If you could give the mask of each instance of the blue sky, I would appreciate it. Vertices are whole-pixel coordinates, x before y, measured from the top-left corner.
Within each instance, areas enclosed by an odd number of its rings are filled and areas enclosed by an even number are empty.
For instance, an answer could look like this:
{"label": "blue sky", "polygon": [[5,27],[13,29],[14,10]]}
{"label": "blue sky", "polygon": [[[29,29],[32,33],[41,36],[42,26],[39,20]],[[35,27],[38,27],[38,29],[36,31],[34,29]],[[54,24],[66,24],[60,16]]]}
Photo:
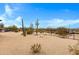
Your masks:
{"label": "blue sky", "polygon": [[35,27],[35,22],[37,19],[38,18],[39,19],[39,23],[40,23],[39,27],[45,28],[50,27],[54,28],[59,27],[63,27],[61,26],[75,28],[79,28],[79,4],[75,3],[76,4],[72,3],[4,3],[0,4],[0,18],[5,25],[6,26],[17,25],[15,26],[21,27],[21,19],[23,18],[25,26],[25,27],[29,27],[31,22],[32,23],[33,23]]}

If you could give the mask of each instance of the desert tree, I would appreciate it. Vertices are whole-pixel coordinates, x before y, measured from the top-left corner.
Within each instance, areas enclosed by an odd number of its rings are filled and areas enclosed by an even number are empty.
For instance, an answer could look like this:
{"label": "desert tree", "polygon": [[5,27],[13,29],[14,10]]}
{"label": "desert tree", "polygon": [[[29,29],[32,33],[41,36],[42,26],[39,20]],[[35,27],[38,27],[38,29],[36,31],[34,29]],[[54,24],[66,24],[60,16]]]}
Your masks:
{"label": "desert tree", "polygon": [[[3,28],[4,26],[4,24],[2,23],[0,23],[0,28]],[[2,21],[1,19],[0,22]]]}
{"label": "desert tree", "polygon": [[1,31],[4,31],[4,25],[1,21],[3,20],[0,20],[0,27]]}
{"label": "desert tree", "polygon": [[4,24],[2,23],[0,23],[0,28],[4,28]]}
{"label": "desert tree", "polygon": [[18,32],[18,27],[16,25],[12,25],[12,26],[5,27],[5,31],[9,31]]}
{"label": "desert tree", "polygon": [[11,25],[11,30],[15,32],[18,30],[17,26],[13,25],[12,27]]}

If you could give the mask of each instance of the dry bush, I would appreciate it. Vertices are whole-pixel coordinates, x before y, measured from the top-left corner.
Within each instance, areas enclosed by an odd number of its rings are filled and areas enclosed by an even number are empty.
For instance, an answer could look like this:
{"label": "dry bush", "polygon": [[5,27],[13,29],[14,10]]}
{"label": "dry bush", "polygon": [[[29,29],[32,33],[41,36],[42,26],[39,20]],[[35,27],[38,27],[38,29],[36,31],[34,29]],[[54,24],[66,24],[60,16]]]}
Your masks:
{"label": "dry bush", "polygon": [[63,38],[67,36],[69,33],[68,29],[63,27],[59,27],[61,28],[57,28],[56,33],[57,34],[63,37]]}
{"label": "dry bush", "polygon": [[49,34],[55,33],[56,29],[54,28],[46,28],[45,31],[47,33],[51,33]]}
{"label": "dry bush", "polygon": [[69,46],[69,52],[73,52],[73,54],[78,55],[79,55],[79,45],[71,46],[69,44],[68,48]]}
{"label": "dry bush", "polygon": [[32,45],[31,48],[33,54],[40,53],[41,47],[41,45],[37,43],[37,44]]}
{"label": "dry bush", "polygon": [[33,30],[31,29],[27,29],[27,34],[32,34],[33,32]]}

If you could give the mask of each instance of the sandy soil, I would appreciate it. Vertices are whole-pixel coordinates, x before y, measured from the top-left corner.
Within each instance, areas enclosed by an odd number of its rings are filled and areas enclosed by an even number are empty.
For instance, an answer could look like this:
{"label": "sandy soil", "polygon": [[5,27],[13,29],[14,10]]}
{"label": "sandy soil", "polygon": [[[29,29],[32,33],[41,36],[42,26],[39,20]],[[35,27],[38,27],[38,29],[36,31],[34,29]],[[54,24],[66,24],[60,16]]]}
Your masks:
{"label": "sandy soil", "polygon": [[[30,35],[26,35],[26,37],[24,37],[20,34],[22,33],[7,32],[5,32],[1,33],[0,31],[0,54],[3,55],[28,55],[32,54],[31,51],[31,49],[30,49],[33,44],[36,43],[40,43],[42,48],[41,51],[41,53],[39,54],[46,55],[68,55],[72,54],[69,52],[68,45],[73,45],[77,43],[77,40],[67,39],[60,38],[56,36],[53,34],[54,35],[46,34],[40,34],[37,36],[34,34]],[[78,38],[79,36],[79,35],[77,36]]]}

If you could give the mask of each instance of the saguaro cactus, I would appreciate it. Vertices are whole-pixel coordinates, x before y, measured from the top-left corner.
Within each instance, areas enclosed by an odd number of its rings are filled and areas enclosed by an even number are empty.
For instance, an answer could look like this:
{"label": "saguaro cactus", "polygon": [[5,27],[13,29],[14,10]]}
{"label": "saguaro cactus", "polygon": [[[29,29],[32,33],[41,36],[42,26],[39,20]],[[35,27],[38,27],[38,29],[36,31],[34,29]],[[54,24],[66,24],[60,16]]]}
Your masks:
{"label": "saguaro cactus", "polygon": [[39,22],[37,18],[35,25],[36,25],[36,35],[38,35],[38,30]]}
{"label": "saguaro cactus", "polygon": [[26,31],[25,31],[23,19],[22,20],[22,26],[23,36],[26,36]]}

